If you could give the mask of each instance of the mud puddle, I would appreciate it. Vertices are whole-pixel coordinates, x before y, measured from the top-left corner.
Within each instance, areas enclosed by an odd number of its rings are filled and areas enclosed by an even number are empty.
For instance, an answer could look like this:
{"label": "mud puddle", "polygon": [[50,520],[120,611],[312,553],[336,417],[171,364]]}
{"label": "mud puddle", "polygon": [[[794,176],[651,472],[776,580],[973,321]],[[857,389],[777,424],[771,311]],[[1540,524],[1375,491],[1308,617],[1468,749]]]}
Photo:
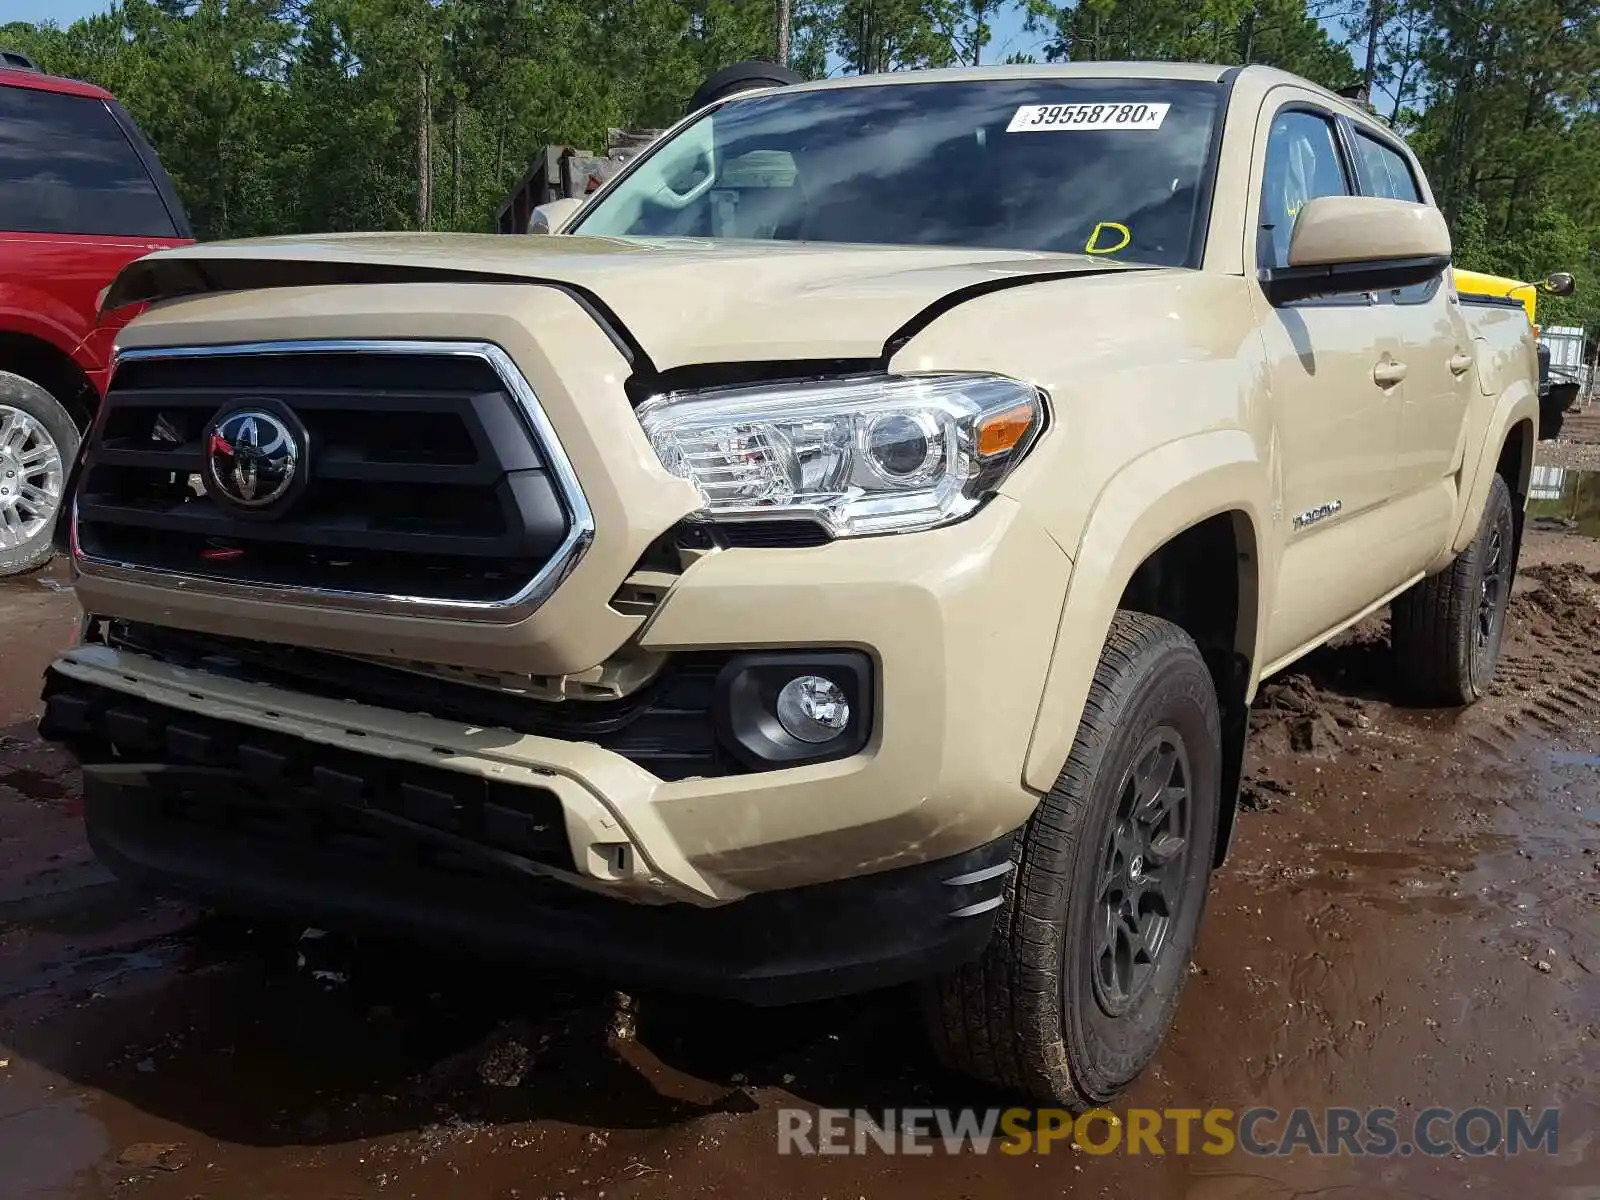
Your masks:
{"label": "mud puddle", "polygon": [[1600,471],[1554,466],[1536,466],[1530,484],[1530,499],[1528,518],[1537,528],[1565,530],[1600,539]]}
{"label": "mud puddle", "polygon": [[[756,1010],[655,995],[628,997],[510,965],[459,961],[411,946],[348,944],[283,928],[205,917],[181,905],[144,900],[107,879],[82,844],[75,777],[15,719],[0,738],[0,1197],[522,1198],[791,1197],[1223,1197],[1516,1195],[1585,1200],[1600,1189],[1600,823],[1600,543],[1568,532],[1531,536],[1495,690],[1467,713],[1402,711],[1388,703],[1385,628],[1372,623],[1265,687],[1255,717],[1244,812],[1234,854],[1215,882],[1197,959],[1168,1045],[1118,1109],[1393,1107],[1402,1130],[1426,1108],[1560,1109],[1559,1154],[1350,1157],[1211,1155],[1089,1154],[1058,1143],[1050,1154],[780,1156],[779,1109],[891,1109],[1013,1103],[935,1069],[921,1045],[913,998],[903,990],[786,1010]],[[5,703],[33,707],[13,668],[19,650],[7,639],[0,668]],[[70,641],[72,616],[62,605],[38,635]]]}

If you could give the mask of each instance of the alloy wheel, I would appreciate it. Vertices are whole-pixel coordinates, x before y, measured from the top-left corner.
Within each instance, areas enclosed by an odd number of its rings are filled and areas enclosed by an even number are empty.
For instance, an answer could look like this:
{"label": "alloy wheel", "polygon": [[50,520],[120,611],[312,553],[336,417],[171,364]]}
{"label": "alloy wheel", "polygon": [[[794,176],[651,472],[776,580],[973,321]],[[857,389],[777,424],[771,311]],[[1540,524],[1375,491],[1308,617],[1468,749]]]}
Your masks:
{"label": "alloy wheel", "polygon": [[1095,914],[1092,981],[1097,1004],[1110,1016],[1120,1015],[1135,1005],[1157,971],[1182,905],[1190,902],[1188,850],[1191,843],[1190,763],[1182,737],[1171,727],[1154,729],[1140,745],[1122,782],[1110,838],[1102,856]]}
{"label": "alloy wheel", "polygon": [[14,549],[31,541],[52,522],[61,502],[65,471],[60,449],[45,426],[29,414],[17,408],[0,405],[0,549]]}

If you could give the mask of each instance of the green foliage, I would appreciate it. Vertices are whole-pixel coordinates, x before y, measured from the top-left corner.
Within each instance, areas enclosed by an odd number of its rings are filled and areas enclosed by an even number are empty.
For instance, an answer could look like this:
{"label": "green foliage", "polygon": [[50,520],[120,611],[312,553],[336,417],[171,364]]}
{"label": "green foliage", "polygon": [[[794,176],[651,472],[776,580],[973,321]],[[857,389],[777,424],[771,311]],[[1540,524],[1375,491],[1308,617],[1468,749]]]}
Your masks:
{"label": "green foliage", "polygon": [[[773,7],[765,0],[196,0],[122,0],[110,13],[60,27],[17,24],[0,27],[0,41],[32,55],[47,71],[92,80],[115,92],[157,147],[203,239],[380,227],[489,230],[498,205],[538,151],[550,143],[602,147],[608,127],[658,127],[678,119],[692,90],[712,71],[734,60],[773,56]],[[793,57],[800,68],[820,75],[825,53],[814,12],[798,13]]]}
{"label": "green foliage", "polygon": [[[62,27],[19,24],[0,27],[0,41],[29,53],[51,71],[93,80],[112,89],[141,122],[176,180],[202,238],[374,228],[489,229],[499,203],[544,144],[603,145],[607,127],[656,127],[672,122],[703,77],[731,61],[775,55],[777,0],[121,0],[109,13]],[[1437,198],[1451,221],[1460,265],[1528,278],[1568,269],[1579,279],[1575,298],[1541,301],[1542,321],[1600,324],[1600,0],[1122,0],[791,0],[791,64],[808,75],[952,65],[1032,56],[990,46],[997,20],[1027,24],[1050,60],[1162,59],[1275,65],[1333,88],[1370,81],[1375,107],[1406,133],[1426,164]]]}
{"label": "green foliage", "polygon": [[1047,49],[1051,58],[1081,60],[1147,59],[1225,63],[1258,63],[1277,66],[1333,88],[1348,85],[1356,76],[1348,51],[1332,42],[1307,9],[1305,0],[1082,0],[1074,5],[1036,10],[1035,22],[1053,30],[1056,36]]}
{"label": "green foliage", "polygon": [[1437,198],[1452,223],[1461,265],[1531,280],[1560,269],[1573,272],[1579,286],[1573,298],[1540,300],[1540,323],[1600,326],[1600,47],[1600,5],[1593,0],[1463,0],[1449,6],[1437,6],[1419,44],[1418,61],[1426,108],[1410,117],[1411,139],[1424,161]]}

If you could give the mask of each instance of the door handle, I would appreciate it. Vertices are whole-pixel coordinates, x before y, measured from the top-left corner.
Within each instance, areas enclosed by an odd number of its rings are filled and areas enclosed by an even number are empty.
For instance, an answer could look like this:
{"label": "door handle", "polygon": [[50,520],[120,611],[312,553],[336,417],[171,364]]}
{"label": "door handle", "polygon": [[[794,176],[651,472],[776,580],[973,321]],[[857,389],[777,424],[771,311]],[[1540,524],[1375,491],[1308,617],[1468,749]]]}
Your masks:
{"label": "door handle", "polygon": [[1381,387],[1388,388],[1397,385],[1406,377],[1408,369],[1405,363],[1391,360],[1382,360],[1373,368],[1373,380]]}
{"label": "door handle", "polygon": [[1462,353],[1457,353],[1448,360],[1449,369],[1454,375],[1459,376],[1465,374],[1473,365],[1473,358],[1470,354]]}

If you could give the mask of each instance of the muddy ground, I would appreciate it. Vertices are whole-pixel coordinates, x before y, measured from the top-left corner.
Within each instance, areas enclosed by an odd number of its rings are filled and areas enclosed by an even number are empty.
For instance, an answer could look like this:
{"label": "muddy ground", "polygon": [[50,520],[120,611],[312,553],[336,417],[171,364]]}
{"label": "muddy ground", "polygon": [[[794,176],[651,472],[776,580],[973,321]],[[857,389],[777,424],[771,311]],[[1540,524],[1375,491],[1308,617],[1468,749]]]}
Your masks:
{"label": "muddy ground", "polygon": [[894,1198],[1511,1196],[1587,1200],[1600,1194],[1600,549],[1559,516],[1533,522],[1495,693],[1465,713],[1404,710],[1389,703],[1384,626],[1365,626],[1264,689],[1256,716],[1244,815],[1232,859],[1216,879],[1194,969],[1167,1046],[1121,1107],[1391,1106],[1405,1119],[1428,1106],[1561,1107],[1558,1155],[1357,1158],[1086,1155],[1059,1145],[1051,1156],[779,1157],[776,1110],[783,1106],[865,1108],[1006,1103],[932,1066],[900,991],[776,1012],[642,995],[629,1015],[604,990],[401,947],[364,948],[353,958],[125,890],[97,867],[82,839],[75,773],[31,731],[39,671],[75,634],[74,598],[52,577],[0,584],[0,1196],[349,1200],[359,1197],[636,1198],[695,1196]]}

